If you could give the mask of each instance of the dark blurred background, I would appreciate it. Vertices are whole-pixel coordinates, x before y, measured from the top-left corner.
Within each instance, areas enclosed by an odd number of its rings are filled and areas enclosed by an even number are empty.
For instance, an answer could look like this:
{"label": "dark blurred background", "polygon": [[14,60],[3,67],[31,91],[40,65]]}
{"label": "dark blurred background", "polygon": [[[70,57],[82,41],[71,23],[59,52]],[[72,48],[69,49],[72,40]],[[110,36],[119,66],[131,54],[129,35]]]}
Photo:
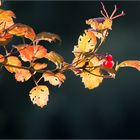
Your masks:
{"label": "dark blurred background", "polygon": [[[140,138],[140,74],[137,70],[129,68],[124,68],[119,70],[115,80],[111,79],[105,79],[103,83],[97,88],[93,90],[85,89],[83,84],[80,78],[75,76],[72,72],[66,72],[67,79],[63,85],[59,88],[48,85],[50,90],[49,102],[47,106],[42,109],[32,104],[28,95],[28,93],[34,85],[32,80],[25,83],[20,83],[16,82],[13,75],[9,74],[6,70],[2,70],[0,74],[0,138],[82,138],[128,138]],[[67,62],[71,62],[73,58],[73,54],[71,52],[78,39],[79,35],[83,33],[84,29],[90,28],[85,24],[85,20],[92,17],[97,17],[101,16],[99,11],[101,8],[100,2],[96,1],[80,1],[75,2],[57,1],[58,2],[50,1],[11,1],[3,3],[3,7],[6,9],[10,9],[15,12],[17,17],[16,22],[24,23],[33,27],[36,32],[46,31],[56,33],[60,35],[62,39],[62,43],[48,44],[46,43],[48,50],[54,50],[62,55]],[[120,62],[127,59],[140,59],[140,2],[132,2],[111,1],[107,2],[104,2],[108,12],[111,13],[114,8],[114,4],[117,4],[119,11],[124,10],[127,16],[114,20],[113,27],[102,51],[111,53],[114,57],[114,59]],[[19,42],[16,38],[11,44],[18,44]]]}

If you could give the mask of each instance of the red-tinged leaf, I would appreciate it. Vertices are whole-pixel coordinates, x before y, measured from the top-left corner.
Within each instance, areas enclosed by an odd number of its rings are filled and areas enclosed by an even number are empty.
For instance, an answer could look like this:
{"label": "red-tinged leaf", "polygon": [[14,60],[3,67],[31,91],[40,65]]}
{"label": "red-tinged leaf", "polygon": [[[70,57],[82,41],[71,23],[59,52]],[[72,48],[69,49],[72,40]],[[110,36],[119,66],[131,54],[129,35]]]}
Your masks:
{"label": "red-tinged leaf", "polygon": [[119,68],[124,67],[131,67],[137,69],[139,72],[140,70],[140,61],[136,60],[128,60],[124,61],[117,65],[115,69],[116,69],[116,72]]}
{"label": "red-tinged leaf", "polygon": [[27,38],[31,40],[34,40],[36,35],[34,30],[32,30],[34,29],[29,26],[24,24],[16,23],[18,24],[15,24],[9,28],[8,32],[11,34],[18,36],[25,36],[23,37]]}
{"label": "red-tinged leaf", "polygon": [[5,58],[1,53],[0,55],[0,63],[3,63],[5,59]]}
{"label": "red-tinged leaf", "polygon": [[20,82],[23,82],[29,80],[31,78],[31,74],[29,70],[23,69],[19,69],[15,74],[15,79]]}
{"label": "red-tinged leaf", "polygon": [[40,107],[43,108],[46,104],[47,106],[47,103],[49,99],[48,98],[49,94],[49,90],[47,86],[43,85],[38,85],[40,86],[33,87],[31,90],[29,95],[31,100],[33,103],[34,104],[35,104]]}
{"label": "red-tinged leaf", "polygon": [[7,45],[11,40],[13,37],[14,36],[8,33],[3,33],[2,35],[1,33],[0,40],[0,45],[3,46]]}
{"label": "red-tinged leaf", "polygon": [[33,68],[36,70],[41,70],[46,68],[47,66],[47,64],[45,63],[33,63]]}
{"label": "red-tinged leaf", "polygon": [[50,52],[46,54],[46,58],[54,63],[55,63],[58,68],[62,68],[61,67],[64,61],[63,57],[57,53],[53,51]]}
{"label": "red-tinged leaf", "polygon": [[19,51],[21,59],[26,62],[29,61],[33,61],[37,59],[45,58],[45,57],[47,53],[47,52],[46,48],[40,45],[32,46],[25,44],[21,45],[13,46]]}
{"label": "red-tinged leaf", "polygon": [[38,34],[37,33],[35,40],[35,42],[40,43],[38,42],[42,40],[50,42],[58,40],[59,41],[61,41],[61,39],[59,35],[52,33],[42,32]]}
{"label": "red-tinged leaf", "polygon": [[[20,67],[22,64],[21,64],[21,61],[18,59],[18,57],[15,56],[10,56],[6,58],[6,64],[7,66],[4,67],[10,72],[12,73],[16,73],[19,69],[18,67]],[[9,65],[9,66],[8,66]]]}
{"label": "red-tinged leaf", "polygon": [[58,86],[56,85],[60,86],[61,86],[61,85],[64,81],[66,79],[65,75],[64,75],[61,73],[54,74],[53,72],[49,71],[44,73],[43,73],[42,77],[44,78],[44,81],[49,81],[49,83],[55,86]]}

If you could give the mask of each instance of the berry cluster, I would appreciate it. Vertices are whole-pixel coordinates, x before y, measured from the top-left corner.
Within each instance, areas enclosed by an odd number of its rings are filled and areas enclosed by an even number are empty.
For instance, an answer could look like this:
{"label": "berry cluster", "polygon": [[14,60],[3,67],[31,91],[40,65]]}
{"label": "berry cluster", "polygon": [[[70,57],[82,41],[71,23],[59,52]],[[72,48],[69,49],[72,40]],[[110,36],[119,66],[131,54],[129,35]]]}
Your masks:
{"label": "berry cluster", "polygon": [[113,58],[112,55],[109,54],[105,56],[105,60],[102,65],[108,68],[112,69],[112,68],[114,64]]}

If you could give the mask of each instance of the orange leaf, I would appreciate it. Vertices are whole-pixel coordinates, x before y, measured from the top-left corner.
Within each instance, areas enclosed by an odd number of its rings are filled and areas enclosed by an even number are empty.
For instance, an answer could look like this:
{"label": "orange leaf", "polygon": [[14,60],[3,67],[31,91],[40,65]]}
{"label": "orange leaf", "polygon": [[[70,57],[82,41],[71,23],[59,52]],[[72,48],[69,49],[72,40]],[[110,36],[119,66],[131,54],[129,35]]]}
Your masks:
{"label": "orange leaf", "polygon": [[3,63],[5,59],[5,58],[1,53],[0,55],[0,63]]}
{"label": "orange leaf", "polygon": [[31,75],[30,71],[25,69],[19,69],[15,74],[15,78],[17,81],[21,81],[22,82],[26,81],[30,79]]}
{"label": "orange leaf", "polygon": [[60,39],[59,35],[52,33],[42,32],[38,34],[37,35],[35,39],[36,42],[38,42],[42,40],[49,41],[50,42],[58,40],[61,41],[61,37]]}
{"label": "orange leaf", "polygon": [[34,104],[35,104],[40,107],[42,108],[46,105],[47,105],[49,93],[49,90],[47,86],[43,85],[38,85],[40,86],[33,87],[31,90],[29,95],[31,100],[33,103]]}
{"label": "orange leaf", "polygon": [[22,65],[20,59],[19,61],[18,57],[14,56],[10,56],[6,58],[6,65],[12,65],[10,66],[5,66],[5,67],[9,72],[14,73],[15,71],[15,73],[20,69],[15,67],[20,67]]}
{"label": "orange leaf", "polygon": [[23,44],[24,45],[21,45],[13,46],[19,51],[21,59],[26,62],[27,61],[33,61],[37,59],[44,58],[46,56],[47,52],[46,48],[40,45],[32,46],[30,46],[26,44],[25,45]]}
{"label": "orange leaf", "polygon": [[45,63],[33,63],[33,68],[36,70],[41,70],[47,67],[47,64]]}
{"label": "orange leaf", "polygon": [[122,67],[131,67],[137,69],[139,72],[140,70],[140,61],[136,60],[127,60],[122,62],[116,66],[116,70],[117,70]]}
{"label": "orange leaf", "polygon": [[0,45],[3,46],[7,45],[11,40],[13,36],[14,35],[12,35],[8,33],[3,33],[3,36],[1,33],[0,40]]}
{"label": "orange leaf", "polygon": [[8,32],[11,34],[18,36],[25,36],[23,37],[27,38],[31,40],[35,40],[34,39],[36,35],[33,29],[33,28],[30,27],[30,26],[23,24],[18,23],[16,24],[15,24],[9,28]]}
{"label": "orange leaf", "polygon": [[53,72],[49,71],[44,73],[43,73],[42,77],[44,78],[44,81],[49,81],[49,83],[55,86],[58,86],[56,85],[60,86],[61,86],[61,85],[64,81],[66,79],[65,75],[64,75],[61,73],[54,74]]}
{"label": "orange leaf", "polygon": [[12,11],[8,10],[4,10],[0,9],[0,30],[7,29],[8,28],[14,24],[13,19],[14,17],[15,19],[15,15]]}

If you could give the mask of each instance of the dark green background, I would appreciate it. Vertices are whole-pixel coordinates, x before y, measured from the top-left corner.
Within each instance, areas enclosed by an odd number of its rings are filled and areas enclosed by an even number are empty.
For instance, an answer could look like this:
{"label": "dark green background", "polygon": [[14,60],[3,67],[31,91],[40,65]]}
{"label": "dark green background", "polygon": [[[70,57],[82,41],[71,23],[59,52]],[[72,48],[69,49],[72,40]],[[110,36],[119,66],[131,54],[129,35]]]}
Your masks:
{"label": "dark green background", "polygon": [[[29,98],[28,93],[34,85],[32,81],[21,83],[16,82],[13,75],[8,73],[6,70],[2,70],[0,74],[0,138],[140,138],[140,74],[137,70],[129,68],[119,69],[116,80],[109,79],[105,79],[103,83],[97,88],[93,90],[85,89],[79,77],[75,77],[72,72],[66,72],[67,79],[63,85],[59,88],[49,86],[50,91],[49,102],[45,108],[41,109],[34,105],[32,103]],[[62,55],[67,62],[71,62],[73,58],[73,54],[71,52],[78,39],[79,35],[83,33],[84,29],[90,28],[85,24],[85,20],[92,17],[97,17],[101,16],[99,11],[101,7],[100,2],[83,2],[60,2],[46,2],[48,1],[36,2],[13,1],[9,2],[5,2],[3,6],[7,9],[11,9],[15,12],[17,17],[16,22],[26,23],[34,28],[38,32],[45,31],[57,33],[62,37],[62,44],[45,44],[49,50],[54,50]],[[111,31],[107,41],[104,46],[103,51],[113,54],[114,60],[120,62],[127,59],[140,59],[140,2],[108,2],[104,2],[110,14],[113,9],[114,4],[118,4],[119,11],[125,10],[126,16],[113,21],[113,30]],[[17,44],[19,40],[16,37],[12,44]]]}

